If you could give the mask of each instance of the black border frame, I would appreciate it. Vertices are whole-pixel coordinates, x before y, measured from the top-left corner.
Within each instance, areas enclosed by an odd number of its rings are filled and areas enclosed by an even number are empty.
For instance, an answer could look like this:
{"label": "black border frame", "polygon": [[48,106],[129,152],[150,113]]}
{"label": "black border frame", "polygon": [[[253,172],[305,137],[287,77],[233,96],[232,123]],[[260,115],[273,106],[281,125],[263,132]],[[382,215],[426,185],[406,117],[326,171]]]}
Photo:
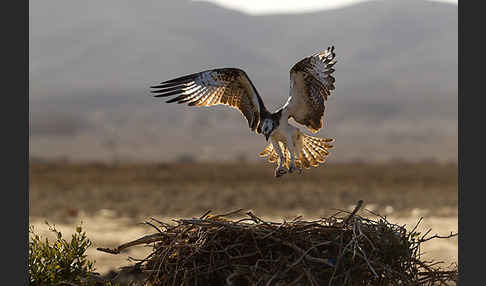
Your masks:
{"label": "black border frame", "polygon": [[6,252],[3,262],[4,275],[2,283],[12,285],[29,285],[28,272],[28,254],[29,202],[29,120],[29,52],[28,48],[29,38],[29,1],[14,1],[3,7],[3,27],[4,34],[2,47],[3,51],[3,58],[7,65],[4,70],[2,87],[8,89],[2,92],[4,101],[2,105],[3,109],[1,121],[4,127],[3,144],[2,149],[6,159],[3,163],[3,195],[6,206],[2,208],[1,216],[8,225],[3,227],[2,243]]}
{"label": "black border frame", "polygon": [[[4,98],[2,122],[8,132],[4,133],[3,148],[7,158],[3,177],[8,182],[4,186],[3,193],[9,203],[2,211],[3,217],[8,223],[3,240],[8,252],[4,260],[9,264],[4,269],[9,271],[9,275],[3,278],[9,280],[13,277],[15,283],[7,283],[11,285],[28,285],[27,268],[28,263],[29,189],[29,27],[29,1],[13,1],[14,10],[4,7],[5,18],[3,28],[7,35],[4,39],[4,57],[8,62],[8,69],[4,78],[3,87],[7,86],[7,91],[3,93]],[[479,152],[482,143],[481,139],[470,139],[467,144],[469,168],[467,174],[469,190],[465,192],[464,167],[465,163],[464,148],[464,137],[466,129],[481,133],[482,126],[477,127],[472,125],[483,123],[482,104],[471,104],[471,100],[476,100],[484,97],[481,87],[483,72],[465,74],[467,66],[471,67],[476,61],[481,66],[484,50],[480,44],[484,33],[480,22],[482,9],[472,9],[471,4],[475,1],[458,1],[458,22],[459,26],[458,45],[458,154],[459,248],[459,280],[461,285],[472,285],[482,272],[482,264],[473,260],[479,255],[483,241],[481,234],[471,235],[471,231],[481,231],[482,206],[480,198],[482,178],[481,170],[472,166],[480,163],[471,161],[483,159]],[[474,43],[467,46],[464,41],[465,33],[474,35]],[[469,235],[465,235],[466,224],[473,224],[476,219],[476,224],[468,228]],[[464,102],[467,94],[471,94],[466,101],[470,102],[466,112]],[[465,113],[469,119],[467,129],[464,121]],[[12,226],[15,230],[14,235],[9,231]],[[14,75],[12,80],[8,75]]]}

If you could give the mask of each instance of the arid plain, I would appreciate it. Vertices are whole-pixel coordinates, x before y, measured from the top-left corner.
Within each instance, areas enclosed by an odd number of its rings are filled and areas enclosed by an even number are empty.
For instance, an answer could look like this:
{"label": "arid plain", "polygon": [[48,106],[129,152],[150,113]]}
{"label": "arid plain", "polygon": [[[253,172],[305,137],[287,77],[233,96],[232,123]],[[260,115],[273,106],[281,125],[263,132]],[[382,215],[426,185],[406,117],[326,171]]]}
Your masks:
{"label": "arid plain", "polygon": [[[51,237],[44,221],[52,223],[68,237],[80,222],[94,244],[87,254],[95,260],[98,271],[102,273],[129,264],[128,257],[142,258],[150,249],[144,246],[115,256],[97,251],[95,247],[113,247],[153,232],[151,227],[141,224],[146,218],[153,217],[164,220],[199,216],[211,209],[215,213],[222,213],[239,209],[251,210],[256,214],[274,221],[293,218],[300,215],[307,219],[330,215],[340,210],[350,210],[359,199],[364,200],[364,206],[359,214],[363,216],[372,215],[367,209],[385,216],[393,223],[412,228],[423,217],[419,227],[424,232],[431,228],[430,234],[446,235],[457,232],[458,180],[457,164],[440,164],[431,162],[415,163],[395,162],[379,164],[349,163],[327,163],[321,167],[305,170],[302,175],[294,174],[277,179],[273,177],[273,166],[265,162],[229,163],[184,163],[128,164],[50,162],[31,162],[29,173],[30,184],[29,197],[29,210],[30,222],[40,234]],[[425,257],[450,263],[457,262],[457,238],[434,240],[426,243],[423,250]]]}

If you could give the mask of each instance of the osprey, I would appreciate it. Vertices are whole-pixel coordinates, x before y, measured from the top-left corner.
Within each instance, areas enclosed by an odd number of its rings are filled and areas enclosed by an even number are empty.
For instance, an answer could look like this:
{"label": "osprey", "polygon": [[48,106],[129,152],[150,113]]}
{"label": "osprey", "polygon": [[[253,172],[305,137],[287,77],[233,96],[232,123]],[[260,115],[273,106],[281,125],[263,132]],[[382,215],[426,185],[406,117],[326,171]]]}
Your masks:
{"label": "osprey", "polygon": [[251,130],[265,136],[266,140],[270,141],[260,156],[267,157],[269,162],[276,163],[275,176],[279,177],[287,173],[297,170],[301,173],[303,168],[318,167],[329,154],[328,148],[334,147],[330,143],[334,139],[313,137],[305,134],[287,121],[291,118],[305,126],[314,133],[320,130],[322,126],[322,119],[325,108],[325,102],[335,88],[335,78],[331,75],[334,71],[333,66],[336,62],[335,58],[334,47],[330,46],[325,50],[303,59],[295,64],[290,70],[290,86],[289,97],[285,104],[274,113],[269,112],[266,108],[263,101],[252,82],[243,70],[236,68],[220,68],[208,70],[165,81],[155,86],[151,86],[156,97],[176,96],[165,102],[186,103],[190,106],[202,106],[225,105],[238,109],[247,120]]}

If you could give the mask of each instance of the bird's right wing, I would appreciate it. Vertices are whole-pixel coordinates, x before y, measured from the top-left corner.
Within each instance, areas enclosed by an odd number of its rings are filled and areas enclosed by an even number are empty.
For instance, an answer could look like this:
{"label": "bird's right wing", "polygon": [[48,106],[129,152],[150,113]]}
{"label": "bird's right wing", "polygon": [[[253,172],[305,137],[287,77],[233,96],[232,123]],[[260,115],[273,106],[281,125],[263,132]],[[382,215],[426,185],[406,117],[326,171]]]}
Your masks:
{"label": "bird's right wing", "polygon": [[237,109],[245,116],[252,131],[255,131],[259,124],[261,111],[266,110],[262,100],[253,84],[243,70],[234,68],[220,68],[200,72],[165,81],[155,86],[151,86],[152,90],[156,97],[177,96],[165,102],[171,103],[173,102],[182,103],[186,103],[190,106],[201,106],[226,105]]}
{"label": "bird's right wing", "polygon": [[290,116],[294,118],[296,122],[304,125],[309,128],[312,132],[317,132],[322,126],[322,118],[324,114],[325,102],[331,94],[331,91],[335,89],[335,79],[332,74],[335,71],[333,67],[336,62],[335,58],[334,47],[332,46],[325,50],[303,59],[294,65],[290,71],[290,80],[291,85],[289,98],[287,108]]}

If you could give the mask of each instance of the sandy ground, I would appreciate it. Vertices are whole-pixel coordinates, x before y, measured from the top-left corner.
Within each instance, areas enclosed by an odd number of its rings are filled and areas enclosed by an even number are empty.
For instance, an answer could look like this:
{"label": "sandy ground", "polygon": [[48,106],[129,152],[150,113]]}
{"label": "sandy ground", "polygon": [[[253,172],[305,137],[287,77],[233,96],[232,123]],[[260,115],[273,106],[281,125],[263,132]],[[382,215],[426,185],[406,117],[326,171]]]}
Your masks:
{"label": "sandy ground", "polygon": [[[98,272],[102,274],[112,269],[132,264],[127,258],[132,257],[141,259],[150,253],[151,248],[143,246],[133,247],[118,255],[114,255],[102,252],[96,250],[97,247],[115,247],[119,245],[139,238],[147,234],[152,234],[154,229],[149,226],[134,222],[133,219],[121,217],[111,210],[101,210],[94,214],[90,215],[82,213],[77,217],[72,219],[70,223],[54,223],[57,230],[62,232],[64,237],[69,240],[74,231],[76,226],[81,222],[84,229],[94,245],[87,252],[89,259],[96,260],[96,267]],[[407,230],[413,228],[422,216],[423,220],[419,225],[418,229],[423,233],[432,228],[430,235],[437,234],[443,236],[458,232],[458,220],[457,216],[426,216],[427,211],[417,209],[408,216],[401,216],[392,214],[387,216],[388,221],[400,225],[406,225]],[[425,260],[431,259],[435,261],[443,261],[445,266],[458,261],[458,242],[457,237],[447,239],[434,239],[423,244],[422,252]],[[30,224],[34,226],[35,231],[43,237],[48,237],[50,240],[56,238],[49,230],[44,218],[38,217],[30,217]],[[262,216],[267,220],[279,222],[282,218]],[[163,220],[167,221],[172,218],[165,217]],[[303,217],[309,221],[312,217]],[[156,216],[157,220],[162,218]]]}

